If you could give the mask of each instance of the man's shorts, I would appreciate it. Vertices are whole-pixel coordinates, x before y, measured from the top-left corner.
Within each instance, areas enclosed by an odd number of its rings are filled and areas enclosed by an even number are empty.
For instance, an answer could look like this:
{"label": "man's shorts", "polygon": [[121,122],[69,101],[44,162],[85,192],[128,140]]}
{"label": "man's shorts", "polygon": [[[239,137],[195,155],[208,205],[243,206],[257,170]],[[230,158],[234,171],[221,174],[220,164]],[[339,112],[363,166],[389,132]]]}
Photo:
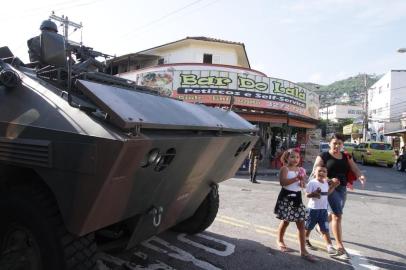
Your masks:
{"label": "man's shorts", "polygon": [[313,230],[316,224],[319,224],[320,230],[322,232],[328,233],[329,232],[328,215],[327,209],[308,209],[309,211],[308,219],[306,221],[305,226],[306,230]]}
{"label": "man's shorts", "polygon": [[339,185],[341,186],[336,187],[334,191],[328,196],[329,208],[330,212],[331,212],[336,215],[341,215],[343,214],[343,210],[346,200],[346,196],[347,190],[346,192],[346,188],[347,187]]}

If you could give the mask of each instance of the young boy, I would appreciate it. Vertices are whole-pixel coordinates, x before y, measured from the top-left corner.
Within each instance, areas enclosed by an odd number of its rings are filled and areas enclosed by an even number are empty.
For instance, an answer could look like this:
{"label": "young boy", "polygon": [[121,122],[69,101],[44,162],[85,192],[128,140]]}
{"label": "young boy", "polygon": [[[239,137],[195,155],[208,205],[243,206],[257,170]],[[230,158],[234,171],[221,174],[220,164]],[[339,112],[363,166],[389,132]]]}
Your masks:
{"label": "young boy", "polygon": [[306,188],[306,195],[309,199],[308,203],[309,215],[307,220],[305,224],[306,232],[306,243],[307,247],[311,249],[315,249],[316,248],[310,244],[309,237],[310,233],[314,228],[316,224],[318,224],[322,235],[327,245],[327,251],[329,255],[335,255],[336,251],[332,244],[329,233],[328,216],[327,208],[328,206],[328,195],[333,192],[336,187],[340,184],[339,180],[335,178],[330,181],[327,177],[327,168],[322,166],[317,166],[315,169],[315,178],[310,181],[309,182]]}

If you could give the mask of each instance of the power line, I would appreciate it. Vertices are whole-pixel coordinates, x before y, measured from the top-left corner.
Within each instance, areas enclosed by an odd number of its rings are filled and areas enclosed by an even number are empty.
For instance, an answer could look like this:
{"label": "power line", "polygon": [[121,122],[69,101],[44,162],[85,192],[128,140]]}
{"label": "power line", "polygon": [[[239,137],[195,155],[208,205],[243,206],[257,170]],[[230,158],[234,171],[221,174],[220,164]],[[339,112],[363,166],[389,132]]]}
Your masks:
{"label": "power line", "polygon": [[[48,17],[51,19],[59,22],[62,23],[64,36],[66,40],[67,41],[68,41],[69,31],[68,33],[69,26],[73,26],[74,27],[74,31],[73,32],[77,30],[78,29],[82,29],[82,23],[79,24],[69,20],[67,16],[62,15],[61,17],[57,16],[53,11],[52,14]],[[81,42],[82,44],[82,41]]]}
{"label": "power line", "polygon": [[[73,1],[68,1],[52,4],[52,7],[54,7],[54,10],[57,11],[79,7],[93,4],[100,1],[105,1],[103,0],[97,0],[89,2],[84,3],[80,3],[83,0],[71,0]],[[41,7],[37,7],[21,11],[19,11],[19,15],[24,14],[24,18],[36,16],[40,14],[44,11],[48,11],[50,10],[50,6],[49,5]],[[9,18],[2,16],[2,18],[0,18],[0,21],[6,21],[15,20],[15,18],[13,17],[9,17]],[[76,4],[73,3],[78,2],[80,2]],[[69,4],[71,5],[66,5]]]}
{"label": "power line", "polygon": [[140,30],[144,28],[148,27],[169,17],[186,9],[191,6],[195,5],[204,0],[197,0],[184,6],[178,9],[172,11],[162,16],[139,27],[135,28],[119,37],[119,38],[123,38]]}

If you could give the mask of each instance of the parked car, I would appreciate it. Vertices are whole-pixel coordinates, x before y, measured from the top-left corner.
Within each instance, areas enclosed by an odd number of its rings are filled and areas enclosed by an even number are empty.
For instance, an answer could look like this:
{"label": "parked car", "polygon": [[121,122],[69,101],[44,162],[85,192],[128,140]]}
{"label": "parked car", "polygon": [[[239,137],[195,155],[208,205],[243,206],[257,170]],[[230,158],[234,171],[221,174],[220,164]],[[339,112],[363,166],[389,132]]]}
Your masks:
{"label": "parked car", "polygon": [[346,142],[345,141],[343,150],[348,152],[348,153],[352,155],[354,149],[357,144],[353,143]]}
{"label": "parked car", "polygon": [[406,155],[404,154],[400,155],[397,159],[396,164],[396,169],[399,171],[405,171],[406,167]]}
{"label": "parked car", "polygon": [[328,143],[324,142],[320,142],[320,146],[319,147],[320,153],[327,152],[328,152],[330,148]]}
{"label": "parked car", "polygon": [[390,144],[381,142],[368,142],[366,143],[361,143],[354,148],[353,153],[353,157],[354,161],[360,162],[364,165],[369,164],[383,164],[389,167],[393,167],[396,161],[396,156],[392,146]]}

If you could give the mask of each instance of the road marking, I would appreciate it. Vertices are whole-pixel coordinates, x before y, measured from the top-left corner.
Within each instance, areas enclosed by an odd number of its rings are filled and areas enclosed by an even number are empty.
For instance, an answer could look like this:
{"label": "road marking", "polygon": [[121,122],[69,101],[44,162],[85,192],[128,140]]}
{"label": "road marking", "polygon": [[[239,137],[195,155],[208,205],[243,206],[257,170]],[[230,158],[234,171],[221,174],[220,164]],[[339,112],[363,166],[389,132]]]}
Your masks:
{"label": "road marking", "polygon": [[177,239],[180,241],[204,250],[208,252],[219,256],[224,256],[222,257],[228,256],[234,253],[235,249],[235,245],[232,244],[219,239],[217,239],[207,235],[201,234],[200,233],[193,236],[195,236],[200,237],[214,242],[219,243],[225,246],[225,250],[224,251],[215,249],[194,241],[190,239],[186,238],[186,234],[178,234]]}
{"label": "road marking", "polygon": [[[239,227],[243,227],[248,228],[248,226],[250,226],[254,227],[255,231],[259,232],[260,233],[265,233],[275,237],[277,237],[277,235],[278,229],[275,229],[271,227],[260,225],[254,224],[238,219],[227,216],[221,215],[218,216],[221,218],[217,218],[215,219],[219,221],[227,224],[234,225]],[[311,239],[312,243],[316,243],[315,244],[319,249],[326,250],[324,242],[313,239]],[[288,236],[293,237],[293,241],[297,241],[297,236],[298,235],[287,232],[285,232],[285,237]],[[236,222],[227,221],[231,220]],[[245,224],[243,225],[240,224]]]}
{"label": "road marking", "polygon": [[250,222],[242,221],[242,220],[227,216],[224,215],[220,215],[218,216],[224,219],[226,219],[237,222],[247,225],[251,225],[251,223]]}
{"label": "road marking", "polygon": [[369,259],[368,259],[361,257],[361,260],[366,260],[371,262],[375,262],[379,264],[385,264],[383,265],[393,266],[397,268],[401,268],[406,269],[406,266],[395,264],[397,263],[389,263],[380,261],[376,261],[372,259],[373,260]]}
{"label": "road marking", "polygon": [[[368,263],[368,259],[367,259],[361,255],[362,254],[358,251],[347,248],[346,249],[350,256],[350,264],[353,266],[354,270],[363,270],[367,269],[374,270],[379,270],[382,268],[369,264]],[[367,261],[365,263],[361,262],[363,261]]]}
{"label": "road marking", "polygon": [[[195,257],[191,254],[173,245],[172,245],[164,240],[155,236],[154,236],[141,244],[144,246],[157,252],[165,254],[170,257],[183,261],[192,263],[196,266],[206,270],[222,270],[213,265],[208,262],[200,260]],[[162,246],[163,246],[169,250],[164,249],[152,244],[152,242],[155,242]]]}
{"label": "road marking", "polygon": [[[242,227],[241,222],[247,226],[245,227],[253,227],[255,231],[262,234],[266,234],[272,236],[276,238],[278,237],[277,233],[279,229],[272,228],[267,226],[259,225],[244,221],[235,218],[224,216],[218,215],[222,218],[216,218],[218,221],[235,226]],[[368,269],[373,270],[377,270],[382,269],[370,264],[368,264],[368,259],[362,256],[360,252],[352,249],[346,249],[351,256],[349,260],[348,259],[349,265],[353,266],[354,270],[363,270]],[[311,238],[310,240],[314,246],[321,250],[326,251],[326,244],[322,241],[316,240]],[[285,235],[284,239],[293,242],[297,242],[297,235],[285,231]],[[227,221],[232,220],[236,222]],[[366,261],[363,264],[362,261]],[[341,262],[345,264],[345,262]]]}
{"label": "road marking", "polygon": [[228,224],[242,228],[248,228],[248,226],[243,225],[233,222],[220,218],[216,218],[215,220]]}
{"label": "road marking", "polygon": [[[327,245],[322,241],[317,240],[310,238],[310,241],[319,248],[326,250],[325,246]],[[269,231],[277,233],[278,231],[279,230],[270,227],[258,225],[255,225],[255,227],[259,228],[266,231]],[[285,236],[289,236],[297,240],[297,234],[289,233],[290,232],[285,232]]]}
{"label": "road marking", "polygon": [[[117,257],[115,257],[105,253],[100,253],[101,261],[108,262],[117,266],[125,266],[126,269],[133,270],[176,270],[176,269],[158,260],[155,261],[155,263],[147,265],[148,266],[139,265],[135,264],[135,263],[123,260]],[[134,255],[139,257],[144,260],[148,259],[148,255],[142,252],[135,252]],[[102,262],[98,264],[98,270],[110,270],[111,268],[107,266]]]}

